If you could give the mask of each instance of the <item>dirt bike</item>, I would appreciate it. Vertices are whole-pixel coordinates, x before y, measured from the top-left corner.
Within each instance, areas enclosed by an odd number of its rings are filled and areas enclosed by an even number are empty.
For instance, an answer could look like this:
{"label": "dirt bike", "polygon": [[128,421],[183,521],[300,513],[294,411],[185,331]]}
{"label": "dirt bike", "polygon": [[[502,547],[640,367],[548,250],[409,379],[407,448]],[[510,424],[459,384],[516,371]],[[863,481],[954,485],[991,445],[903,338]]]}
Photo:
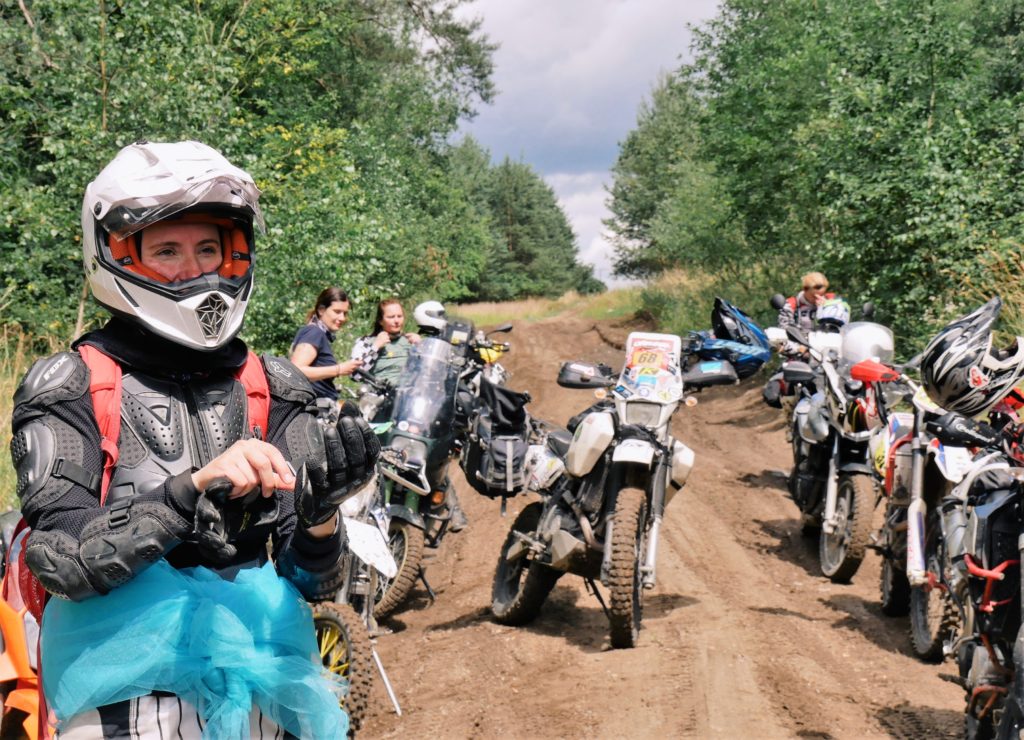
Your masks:
{"label": "dirt bike", "polygon": [[942,503],[944,543],[950,565],[947,570],[951,594],[961,608],[963,624],[959,637],[946,649],[956,657],[960,682],[966,692],[965,735],[968,739],[1018,738],[1024,727],[1024,634],[1022,630],[1021,561],[1024,544],[1024,476],[1020,454],[1022,435],[1019,426],[998,432],[984,423],[956,416],[934,431],[944,442],[980,448],[963,480]]}
{"label": "dirt bike", "polygon": [[375,599],[382,579],[395,578],[397,567],[388,545],[386,534],[388,526],[387,516],[377,498],[375,485],[367,485],[360,493],[344,502],[340,508],[346,533],[346,544],[338,574],[338,585],[333,600],[313,604],[313,615],[320,655],[325,670],[343,678],[348,683],[348,692],[341,700],[342,707],[348,713],[352,730],[359,730],[369,708],[375,672],[379,674],[398,716],[402,712],[374,644],[378,628],[374,614]]}
{"label": "dirt bike", "polygon": [[[657,548],[665,507],[686,482],[695,457],[691,449],[671,436],[671,420],[680,403],[694,404],[687,392],[714,385],[736,383],[737,375],[728,361],[701,362],[685,369],[681,363],[681,340],[678,336],[635,332],[627,339],[625,368],[616,377],[607,366],[578,362],[563,363],[557,380],[561,387],[599,389],[601,401],[578,416],[574,434],[557,428],[544,430],[529,449],[526,477],[543,500],[528,504],[518,515],[501,549],[493,582],[491,612],[499,623],[522,626],[535,618],[558,579],[566,572],[581,576],[602,605],[610,624],[610,641],[613,648],[635,647],[641,625],[643,592],[655,586]],[[607,605],[594,581],[600,580],[610,593]]]}
{"label": "dirt bike", "polygon": [[878,479],[870,458],[869,443],[873,429],[882,424],[878,414],[879,402],[875,388],[848,376],[849,368],[864,359],[892,361],[893,337],[889,328],[871,322],[860,321],[842,325],[836,342],[816,346],[808,336],[794,326],[785,328],[789,340],[806,348],[810,362],[792,361],[784,363],[782,372],[784,383],[797,390],[791,425],[794,465],[789,478],[790,495],[801,510],[805,532],[819,525],[819,563],[822,573],[835,582],[848,582],[859,569],[869,542]]}
{"label": "dirt bike", "polygon": [[[880,583],[882,613],[891,616],[910,615],[910,642],[915,655],[928,662],[942,660],[944,643],[958,628],[958,611],[949,591],[939,504],[963,478],[972,460],[967,447],[944,443],[928,429],[942,429],[947,413],[930,400],[919,384],[900,370],[868,361],[851,367],[851,378],[876,385],[876,396],[886,400],[878,406],[884,426],[876,428],[870,443],[874,463],[882,478],[879,494],[886,506],[881,530],[872,537],[872,546],[883,556]],[[912,403],[913,413],[887,411],[900,401]]]}
{"label": "dirt bike", "polygon": [[[444,337],[424,337],[412,350],[396,386],[392,387],[363,372],[357,377],[390,405],[390,419],[376,428],[389,454],[382,455],[378,465],[378,498],[387,508],[389,546],[398,568],[394,577],[381,577],[374,614],[380,620],[406,600],[417,580],[422,582],[432,602],[435,594],[427,579],[423,562],[425,548],[437,549],[448,531],[454,505],[454,490],[448,474],[449,463],[461,452],[477,392],[469,382],[487,370],[486,357],[495,358],[508,349],[507,344],[498,344],[497,354],[484,354],[485,350],[494,350],[496,343],[475,336],[471,324],[451,322]],[[493,331],[508,331],[512,326],[506,325]]]}

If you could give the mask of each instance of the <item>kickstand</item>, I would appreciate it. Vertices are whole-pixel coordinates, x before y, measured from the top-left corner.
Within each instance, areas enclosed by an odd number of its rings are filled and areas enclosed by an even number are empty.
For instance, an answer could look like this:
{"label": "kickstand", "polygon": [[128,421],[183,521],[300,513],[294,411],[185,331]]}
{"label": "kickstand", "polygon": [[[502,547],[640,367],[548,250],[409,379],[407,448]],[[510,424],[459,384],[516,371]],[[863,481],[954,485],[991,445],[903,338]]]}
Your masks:
{"label": "kickstand", "polygon": [[419,578],[422,582],[428,594],[429,599],[432,605],[436,600],[436,594],[430,585],[426,577],[425,569],[421,566],[419,570]]}
{"label": "kickstand", "polygon": [[586,585],[587,591],[594,595],[598,601],[607,618],[611,618],[608,608],[598,589],[597,585],[591,577],[584,579]]}
{"label": "kickstand", "polygon": [[396,695],[386,673],[379,655],[374,647],[371,647],[371,653],[388,695],[394,707],[395,711],[398,716],[402,716],[402,712]]}

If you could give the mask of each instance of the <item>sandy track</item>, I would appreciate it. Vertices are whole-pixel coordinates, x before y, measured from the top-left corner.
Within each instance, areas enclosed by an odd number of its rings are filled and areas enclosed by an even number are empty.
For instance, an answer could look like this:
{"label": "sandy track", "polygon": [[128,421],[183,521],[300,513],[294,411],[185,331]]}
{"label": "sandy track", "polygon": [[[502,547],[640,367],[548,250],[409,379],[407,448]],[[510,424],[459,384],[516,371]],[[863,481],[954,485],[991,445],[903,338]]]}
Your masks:
{"label": "sandy track", "polygon": [[[579,577],[565,576],[555,588],[539,618],[525,629],[500,626],[489,618],[490,587],[497,553],[513,518],[530,499],[524,496],[509,502],[507,518],[500,518],[499,504],[472,492],[452,466],[471,525],[465,532],[448,536],[427,569],[439,599],[429,606],[422,589],[386,624],[395,632],[379,639],[378,648],[403,707],[404,717],[396,717],[379,685],[374,709],[360,737],[781,737],[960,737],[963,691],[939,676],[955,672],[952,664],[926,665],[909,655],[907,620],[883,617],[878,604],[879,558],[871,553],[850,586],[833,585],[817,571],[816,542],[800,537],[795,507],[784,494],[784,471],[790,460],[778,412],[761,405],[756,383],[704,392],[697,406],[678,410],[675,434],[696,450],[696,465],[687,485],[667,510],[658,562],[658,585],[645,595],[643,628],[637,649],[609,650],[607,620]],[[531,392],[533,415],[561,424],[593,400],[587,392],[560,389],[553,382],[561,360],[577,358],[621,364],[620,353],[612,345],[624,339],[626,329],[566,318],[516,326],[506,364],[514,371],[511,386]]]}

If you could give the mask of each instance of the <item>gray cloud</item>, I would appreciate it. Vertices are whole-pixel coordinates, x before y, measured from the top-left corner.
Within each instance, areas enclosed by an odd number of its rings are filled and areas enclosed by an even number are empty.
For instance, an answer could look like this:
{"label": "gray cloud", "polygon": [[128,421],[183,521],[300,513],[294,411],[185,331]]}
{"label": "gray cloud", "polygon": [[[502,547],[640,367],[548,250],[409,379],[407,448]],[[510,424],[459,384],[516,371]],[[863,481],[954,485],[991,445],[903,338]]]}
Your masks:
{"label": "gray cloud", "polygon": [[507,156],[531,164],[556,191],[577,235],[581,259],[595,265],[598,276],[607,281],[610,274],[610,247],[602,236],[602,219],[607,217],[604,187],[618,152],[618,144],[635,125],[638,105],[650,92],[660,74],[677,68],[689,55],[691,34],[686,24],[698,24],[715,16],[717,0],[479,0],[464,7],[462,13],[483,18],[483,31],[501,46],[495,54],[495,82],[499,92],[493,105],[482,107],[477,118],[463,126],[463,131],[471,134],[499,160]]}

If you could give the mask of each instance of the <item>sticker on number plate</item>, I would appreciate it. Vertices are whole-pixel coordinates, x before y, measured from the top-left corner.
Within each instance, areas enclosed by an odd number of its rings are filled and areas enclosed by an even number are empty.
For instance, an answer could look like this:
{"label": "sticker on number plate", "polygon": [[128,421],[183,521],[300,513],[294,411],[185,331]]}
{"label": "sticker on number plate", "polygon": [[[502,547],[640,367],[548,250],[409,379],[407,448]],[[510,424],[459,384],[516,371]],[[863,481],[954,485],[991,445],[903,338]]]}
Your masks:
{"label": "sticker on number plate", "polygon": [[387,578],[393,578],[397,573],[397,565],[389,548],[387,540],[376,526],[344,516],[344,523],[348,539],[348,547],[360,560],[372,566]]}

